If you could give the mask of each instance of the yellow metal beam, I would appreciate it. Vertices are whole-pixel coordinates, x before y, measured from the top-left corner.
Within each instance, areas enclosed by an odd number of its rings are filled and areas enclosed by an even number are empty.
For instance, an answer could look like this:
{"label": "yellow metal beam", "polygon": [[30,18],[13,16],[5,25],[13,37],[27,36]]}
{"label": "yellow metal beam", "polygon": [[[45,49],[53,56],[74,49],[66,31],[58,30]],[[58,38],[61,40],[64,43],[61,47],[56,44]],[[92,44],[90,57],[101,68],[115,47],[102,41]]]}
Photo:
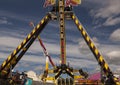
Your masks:
{"label": "yellow metal beam", "polygon": [[[99,51],[98,51],[97,47],[96,47],[91,39],[86,31],[82,25],[79,21],[77,17],[73,14],[72,17],[73,20],[77,26],[83,37],[89,47],[94,55],[95,55],[95,57],[102,69],[108,78],[111,76],[109,75],[113,76],[113,74],[110,69],[108,65],[105,61],[103,57]],[[117,84],[116,80],[114,79],[113,79],[115,82]]]}
{"label": "yellow metal beam", "polygon": [[27,43],[36,33],[40,28],[40,26],[44,24],[44,22],[49,20],[50,17],[49,16],[51,15],[47,14],[41,21],[32,31],[32,32],[28,34],[28,35],[18,47],[11,53],[5,61],[1,64],[0,68],[0,72],[1,74],[2,70],[6,70],[6,72],[9,68],[10,70],[10,67],[14,64],[18,62],[17,60],[16,62],[17,56],[16,56],[20,51],[21,50],[22,50]]}
{"label": "yellow metal beam", "polygon": [[75,75],[74,78],[75,80],[79,79],[83,79],[84,77],[80,75]]}

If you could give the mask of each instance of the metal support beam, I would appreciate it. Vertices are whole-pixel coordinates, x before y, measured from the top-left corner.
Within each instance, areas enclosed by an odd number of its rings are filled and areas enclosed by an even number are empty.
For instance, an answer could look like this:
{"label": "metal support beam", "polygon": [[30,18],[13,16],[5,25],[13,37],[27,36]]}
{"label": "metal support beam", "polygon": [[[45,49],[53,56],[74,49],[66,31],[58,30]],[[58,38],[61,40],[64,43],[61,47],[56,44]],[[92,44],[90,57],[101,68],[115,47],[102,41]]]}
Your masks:
{"label": "metal support beam", "polygon": [[73,20],[78,28],[78,29],[81,33],[83,37],[90,49],[94,55],[99,64],[104,72],[106,74],[107,78],[111,79],[114,81],[111,83],[115,83],[115,85],[120,85],[120,84],[116,84],[119,82],[116,82],[116,79],[113,75],[113,74],[108,65],[105,61],[103,57],[99,51],[98,51],[97,47],[96,47],[88,34],[85,29],[79,21],[77,17],[73,14],[72,17]]}
{"label": "metal support beam", "polygon": [[[28,35],[18,47],[12,52],[10,56],[8,56],[8,57],[2,64],[0,68],[0,73],[1,75],[0,76],[3,75],[5,74],[3,73],[8,74],[8,72],[7,72],[11,67],[11,65],[13,69],[15,66],[25,53],[31,45],[41,32],[50,19],[50,14],[47,14],[41,21],[32,31],[29,35],[28,33]],[[18,53],[18,57],[17,55]]]}
{"label": "metal support beam", "polygon": [[61,64],[66,64],[66,40],[65,37],[66,39],[65,32],[65,26],[64,13],[64,0],[59,0],[59,16],[60,30],[60,39],[61,53]]}

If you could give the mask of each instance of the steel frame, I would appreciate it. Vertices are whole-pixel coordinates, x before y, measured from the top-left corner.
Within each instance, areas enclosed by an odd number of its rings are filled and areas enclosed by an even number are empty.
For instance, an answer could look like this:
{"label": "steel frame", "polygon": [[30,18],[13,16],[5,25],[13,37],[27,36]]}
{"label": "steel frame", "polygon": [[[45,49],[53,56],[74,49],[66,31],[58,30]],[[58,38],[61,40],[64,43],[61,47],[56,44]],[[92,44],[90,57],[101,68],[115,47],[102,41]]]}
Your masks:
{"label": "steel frame", "polygon": [[[59,0],[58,5],[59,6],[55,8],[59,11],[53,11],[48,13],[40,22],[32,31],[23,41],[8,57],[2,64],[0,67],[0,78],[7,78],[10,72],[11,67],[13,69],[23,56],[32,44],[42,31],[45,27],[49,21],[53,19],[53,16],[51,15],[56,15],[57,17],[57,14],[60,16],[55,19],[59,19],[60,29],[60,43],[61,57],[61,61],[60,66],[56,66],[51,70],[45,70],[43,77],[43,81],[50,80],[56,81],[59,77],[61,74],[65,74],[66,73],[73,79],[81,78],[85,78],[86,72],[84,75],[80,74],[79,76],[73,74],[76,72],[80,72],[80,70],[72,69],[68,66],[66,64],[66,45],[65,28],[65,19],[67,19],[68,18],[73,20],[76,25],[78,29],[82,35],[87,44],[94,55],[97,61],[107,78],[111,81],[112,85],[120,85],[120,84],[117,79],[113,74],[108,65],[104,59],[104,58],[96,47],[88,34],[85,29],[79,21],[77,17],[75,15],[71,9],[71,7],[66,7],[71,10],[67,11],[69,10],[65,10],[66,8],[64,4],[64,0]],[[55,76],[53,77],[48,77],[46,76],[50,73],[55,73]],[[56,12],[58,13],[55,13]]]}

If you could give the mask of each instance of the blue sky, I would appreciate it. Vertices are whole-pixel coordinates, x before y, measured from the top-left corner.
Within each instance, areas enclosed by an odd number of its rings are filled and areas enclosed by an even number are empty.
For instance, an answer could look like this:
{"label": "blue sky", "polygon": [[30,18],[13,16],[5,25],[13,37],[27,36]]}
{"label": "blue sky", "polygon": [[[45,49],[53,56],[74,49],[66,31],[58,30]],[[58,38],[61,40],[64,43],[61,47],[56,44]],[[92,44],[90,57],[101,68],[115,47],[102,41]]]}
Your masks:
{"label": "blue sky", "polygon": [[[82,0],[82,4],[76,7],[73,8],[74,12],[81,22],[90,36],[93,40],[100,51],[105,58],[105,60],[109,63],[110,67],[113,71],[120,70],[120,61],[119,63],[120,57],[120,7],[119,2],[120,4],[120,0],[104,0],[104,3],[100,0]],[[0,57],[0,65],[7,57],[22,41],[33,28],[30,27],[29,24],[30,21],[33,21],[35,25],[44,17],[47,12],[49,12],[50,8],[43,8],[43,6],[44,0],[0,0]],[[66,21],[66,26],[67,48],[67,59],[70,64],[76,68],[87,68],[88,70],[95,71],[95,70],[98,66],[96,61],[94,57],[88,48],[80,34],[75,25],[72,21]],[[38,41],[37,39],[25,55],[23,57],[16,67],[16,69],[22,70],[21,71],[34,69],[34,71],[39,72],[44,68],[45,59]],[[41,34],[41,37],[43,41],[46,46],[49,53],[52,57],[56,64],[59,64],[60,49],[59,44],[59,26],[58,22],[52,21],[45,27],[45,28]]]}

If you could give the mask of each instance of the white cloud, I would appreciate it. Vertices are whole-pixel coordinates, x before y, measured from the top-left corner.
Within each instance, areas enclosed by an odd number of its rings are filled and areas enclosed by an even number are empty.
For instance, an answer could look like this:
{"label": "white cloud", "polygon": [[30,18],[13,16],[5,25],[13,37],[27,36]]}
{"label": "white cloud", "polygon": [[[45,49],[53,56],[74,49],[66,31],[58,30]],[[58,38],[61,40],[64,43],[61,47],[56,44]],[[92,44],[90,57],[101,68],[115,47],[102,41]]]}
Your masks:
{"label": "white cloud", "polygon": [[27,20],[27,22],[32,20],[30,19],[35,19],[37,17],[29,16],[21,16],[20,14],[16,14],[16,13],[2,10],[0,10],[0,16],[3,16],[9,18],[18,20],[26,22]]}
{"label": "white cloud", "polygon": [[[92,52],[90,52],[85,54],[81,54],[81,52],[79,50],[79,46],[77,45],[73,45],[69,44],[68,46],[67,44],[67,52],[70,56],[74,56],[72,58],[68,56],[67,57],[67,62],[70,61],[70,65],[77,67],[81,67],[80,68],[84,67],[89,68],[89,66],[96,66],[98,65],[96,60],[95,59],[93,55],[90,55],[88,54]],[[99,49],[105,57],[109,58],[108,60],[107,58],[107,63],[109,59],[109,63],[112,64],[120,64],[118,63],[120,58],[119,59],[120,51],[119,53],[120,47],[112,45],[113,46],[109,45],[103,45],[99,44],[97,38],[95,38],[94,36],[93,41],[98,44],[96,45],[100,48]],[[0,37],[1,42],[0,43],[0,47],[2,46],[1,50],[13,51],[13,49],[17,47],[17,45],[23,40],[21,39],[9,37]],[[27,54],[21,59],[27,62],[34,62],[36,63],[45,64],[45,60],[44,56],[39,55],[35,56],[37,55],[27,55]],[[59,49],[60,49],[59,45],[56,44],[44,43],[47,49],[50,54],[55,54],[59,55],[60,54]],[[42,52],[41,46],[40,48],[39,43],[37,40],[30,48],[28,51],[28,52],[35,53],[37,52],[40,53]],[[6,59],[7,57],[10,53],[9,52],[7,53],[1,53],[0,51],[0,56],[1,56],[0,58]],[[59,56],[56,57],[52,56],[54,62],[58,64],[59,64]],[[86,51],[88,47],[84,47],[85,46],[87,46],[85,42],[84,43],[83,48],[85,48]],[[8,47],[7,46],[12,48],[5,48],[3,47]],[[84,40],[80,42],[80,43],[84,41]],[[37,70],[37,68],[35,67],[36,69],[34,70]],[[86,56],[81,56],[84,55]],[[81,47],[80,49],[82,49]],[[10,43],[11,42],[13,43]]]}
{"label": "white cloud", "polygon": [[109,44],[111,45],[101,45],[99,51],[100,49],[100,51],[104,57],[105,59],[109,64],[120,65],[119,61],[120,59],[120,55],[119,57],[120,53],[120,46],[118,45],[113,45]]}
{"label": "white cloud", "polygon": [[111,17],[109,17],[105,22],[103,25],[106,26],[112,26],[120,23],[120,17],[115,18]]}
{"label": "white cloud", "polygon": [[[70,61],[70,64],[73,66],[80,67],[89,67],[89,65],[96,65],[97,62],[95,62],[91,59],[92,60],[89,60],[90,58],[91,57],[87,58],[88,56],[87,55],[84,56],[87,56],[87,57],[86,57],[82,56],[79,50],[79,45],[67,44],[67,62]],[[1,42],[0,43],[0,47],[2,51],[0,53],[0,57],[1,55],[0,59],[4,59],[3,60],[7,58],[8,54],[9,56],[10,54],[23,40],[23,39],[16,38],[9,36],[10,37],[6,36],[2,36],[4,37],[0,37]],[[41,46],[40,46],[38,41],[35,41],[32,46],[31,46],[27,52],[32,53],[30,54],[34,54],[33,55],[25,54],[21,60],[21,61],[30,62],[39,63],[44,65],[45,63],[45,57],[41,55],[42,51],[42,50]],[[51,56],[53,60],[55,63],[56,64],[58,65],[59,64],[60,54],[60,45],[56,43],[54,43],[44,42],[45,45],[49,53],[49,54],[53,55]],[[24,67],[29,68],[29,65],[25,65]],[[19,64],[15,67],[19,68],[20,65]],[[96,40],[98,39],[94,38],[95,41],[98,41]],[[37,55],[34,55],[35,54],[37,53]],[[37,70],[37,69],[38,68],[34,69]],[[58,56],[53,56],[56,55]],[[93,56],[92,58],[94,58]],[[83,64],[84,62],[84,66]],[[59,41],[58,42],[59,44]],[[4,52],[5,51],[7,52]],[[77,63],[74,63],[75,62]],[[81,66],[80,65],[81,63]]]}
{"label": "white cloud", "polygon": [[0,19],[0,24],[7,24],[8,22],[9,21]]}
{"label": "white cloud", "polygon": [[110,35],[110,40],[115,41],[113,42],[120,41],[120,28],[116,30]]}
{"label": "white cloud", "polygon": [[[116,15],[120,14],[120,11],[118,11],[120,8],[120,4],[119,6],[120,1],[118,0],[113,0],[115,1],[111,0],[104,0],[106,1],[106,5],[105,3],[103,7],[99,7],[101,8],[97,10],[94,11],[96,11],[95,16],[97,18],[101,17],[102,18],[107,18],[112,16],[116,16]],[[100,2],[100,4],[101,4],[101,3]]]}
{"label": "white cloud", "polygon": [[0,40],[0,46],[5,46],[8,47],[6,46],[13,48],[15,48],[21,41],[21,39],[10,37],[6,37],[2,36],[4,37],[0,37],[1,42]]}
{"label": "white cloud", "polygon": [[[119,64],[120,56],[120,46],[119,45],[105,44],[100,44],[98,40],[96,39],[98,38],[94,38],[91,40],[93,40],[100,53],[102,54],[106,62],[108,62],[110,64],[119,65],[120,63]],[[79,42],[79,48],[81,55],[86,55],[81,57],[83,57],[87,60],[88,59],[92,61],[97,62],[94,57],[95,56],[90,53],[92,53],[88,47],[83,39],[80,39]]]}
{"label": "white cloud", "polygon": [[[89,4],[85,6],[88,7],[90,6],[92,7],[90,7],[91,11],[90,10],[91,17],[92,15],[95,19],[94,23],[95,22],[98,21],[100,19],[105,19],[105,22],[103,22],[103,26],[112,26],[120,23],[119,14],[120,16],[120,10],[119,12],[120,7],[119,2],[120,4],[120,0],[103,0],[105,1],[94,0],[90,1],[92,0],[85,0],[87,4],[88,3]],[[91,6],[92,5],[90,4],[95,5],[93,6]]]}
{"label": "white cloud", "polygon": [[120,51],[112,51],[106,54],[110,59],[120,58]]}
{"label": "white cloud", "polygon": [[[91,52],[89,48],[84,39],[80,39],[79,42],[79,49],[82,54],[90,53]],[[95,37],[92,38],[92,39],[95,44],[95,45],[98,49],[100,44],[98,43],[98,39]]]}
{"label": "white cloud", "polygon": [[70,65],[76,67],[80,67],[80,68],[84,67],[89,68],[89,66],[96,65],[98,65],[97,61],[95,62],[94,62],[90,60],[78,59],[74,59],[70,58],[69,61]]}
{"label": "white cloud", "polygon": [[12,23],[8,21],[6,17],[0,17],[0,24],[12,24]]}
{"label": "white cloud", "polygon": [[[1,57],[0,58],[2,58],[6,59],[9,54],[15,49],[16,49],[19,44],[24,40],[22,39],[12,37],[8,36],[10,37],[2,36],[4,37],[0,37],[1,42],[0,43],[1,52],[0,53]],[[27,55],[26,53],[25,57],[22,58],[22,60],[34,62],[40,62],[38,61],[42,60],[43,64],[44,62],[44,60],[40,59],[38,58],[43,57],[45,56],[38,56],[40,55],[38,54],[43,52],[41,47],[38,41],[35,41],[31,46],[27,52],[31,53],[32,54],[38,53],[36,54],[38,55],[33,56],[35,55]],[[59,57],[54,59],[55,62],[59,62],[60,61],[55,59],[58,59],[60,56],[60,46],[59,44],[51,43],[47,42],[49,43],[44,42],[45,47],[46,45],[47,50],[49,53],[50,54],[55,55],[59,55],[56,57]],[[67,48],[68,52],[67,50],[68,55],[72,56],[76,55],[78,57],[80,53],[79,52],[78,46],[77,45],[73,45],[73,46],[69,44],[68,43]],[[1,53],[5,51],[6,51],[5,53]]]}

